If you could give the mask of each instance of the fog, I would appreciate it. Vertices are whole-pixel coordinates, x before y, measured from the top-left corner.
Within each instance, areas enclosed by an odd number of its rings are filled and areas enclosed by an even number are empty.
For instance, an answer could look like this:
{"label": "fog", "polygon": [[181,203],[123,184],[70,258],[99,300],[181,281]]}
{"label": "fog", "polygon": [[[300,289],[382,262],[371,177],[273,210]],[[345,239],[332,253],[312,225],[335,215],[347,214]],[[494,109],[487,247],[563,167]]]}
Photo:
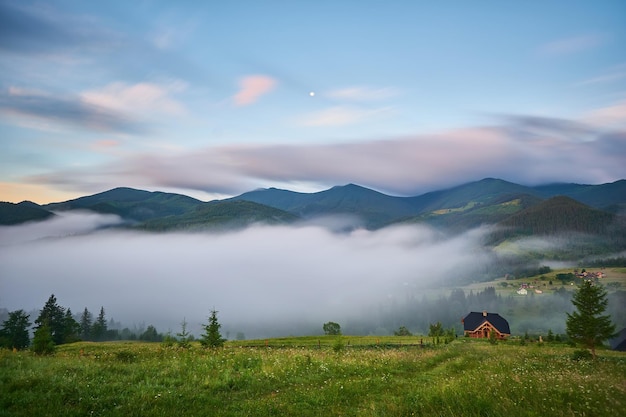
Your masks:
{"label": "fog", "polygon": [[79,314],[86,306],[95,315],[103,305],[108,319],[112,318],[126,326],[154,324],[160,332],[180,331],[180,322],[185,318],[192,332],[200,334],[200,324],[205,323],[211,309],[216,309],[224,330],[231,333],[244,332],[247,337],[273,335],[278,333],[303,334],[319,333],[325,321],[344,323],[357,318],[366,319],[381,306],[398,297],[419,296],[421,289],[435,286],[476,269],[485,269],[489,256],[480,243],[486,230],[479,229],[463,235],[447,237],[430,228],[413,226],[385,228],[377,231],[358,230],[336,233],[340,219],[296,226],[257,226],[231,233],[178,233],[154,234],[101,228],[119,223],[119,218],[84,213],[74,214],[65,213],[53,220],[25,225],[0,228],[0,306],[9,309],[40,309],[51,294],[55,294],[59,304]]}

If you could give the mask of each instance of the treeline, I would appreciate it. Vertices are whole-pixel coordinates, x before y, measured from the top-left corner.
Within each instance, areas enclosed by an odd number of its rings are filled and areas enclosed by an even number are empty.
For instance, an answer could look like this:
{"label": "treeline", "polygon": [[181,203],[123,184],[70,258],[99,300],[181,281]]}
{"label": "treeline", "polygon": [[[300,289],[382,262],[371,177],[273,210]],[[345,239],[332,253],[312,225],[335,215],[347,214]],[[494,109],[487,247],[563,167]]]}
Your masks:
{"label": "treeline", "polygon": [[[363,313],[360,317],[345,322],[342,327],[350,334],[392,334],[403,326],[414,334],[428,334],[432,323],[441,322],[444,328],[454,328],[457,334],[463,334],[462,318],[472,311],[497,313],[508,320],[513,335],[536,334],[546,335],[550,330],[557,335],[565,333],[566,312],[573,312],[571,298],[573,293],[563,281],[555,281],[551,287],[547,280],[536,284],[545,289],[557,287],[557,290],[536,294],[531,290],[527,296],[517,296],[513,288],[510,295],[500,295],[492,285],[480,291],[465,291],[461,289],[451,290],[448,294],[435,297],[408,293],[404,299],[393,298],[389,303],[381,304],[376,312],[372,314]],[[607,298],[608,302],[607,311],[618,328],[626,327],[626,291],[619,290],[608,294]]]}
{"label": "treeline", "polygon": [[80,341],[90,341],[139,340],[155,342],[159,342],[169,337],[158,332],[154,326],[150,325],[143,331],[132,331],[128,328],[119,329],[109,328],[109,323],[114,324],[114,321],[107,322],[104,307],[101,307],[98,316],[94,318],[92,314],[86,307],[77,319],[73,314],[70,308],[66,308],[58,304],[56,298],[53,293],[39,312],[38,316],[32,324],[30,320],[30,315],[21,309],[9,313],[0,330],[0,347],[19,350],[31,346],[30,330],[33,323],[32,349],[38,353],[49,353],[58,345]]}

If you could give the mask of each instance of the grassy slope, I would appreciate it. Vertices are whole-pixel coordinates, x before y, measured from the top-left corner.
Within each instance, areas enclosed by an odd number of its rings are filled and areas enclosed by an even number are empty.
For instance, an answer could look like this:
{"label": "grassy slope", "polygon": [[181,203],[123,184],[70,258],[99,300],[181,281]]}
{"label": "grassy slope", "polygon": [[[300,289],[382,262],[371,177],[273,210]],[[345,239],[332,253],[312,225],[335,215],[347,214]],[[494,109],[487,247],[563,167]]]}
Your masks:
{"label": "grassy slope", "polygon": [[153,344],[127,343],[79,343],[61,347],[54,357],[36,357],[27,352],[0,351],[0,416],[62,415],[67,416],[170,416],[174,415],[253,416],[407,416],[411,415],[466,416],[565,416],[580,415],[611,416],[624,407],[626,400],[626,354],[602,350],[597,362],[577,362],[570,359],[573,349],[561,346],[518,345],[512,342],[491,345],[485,342],[462,339],[454,343],[437,348],[404,347],[391,349],[373,348],[335,350],[329,347],[243,348],[228,344],[226,348],[215,351],[202,349],[196,344],[190,351]]}

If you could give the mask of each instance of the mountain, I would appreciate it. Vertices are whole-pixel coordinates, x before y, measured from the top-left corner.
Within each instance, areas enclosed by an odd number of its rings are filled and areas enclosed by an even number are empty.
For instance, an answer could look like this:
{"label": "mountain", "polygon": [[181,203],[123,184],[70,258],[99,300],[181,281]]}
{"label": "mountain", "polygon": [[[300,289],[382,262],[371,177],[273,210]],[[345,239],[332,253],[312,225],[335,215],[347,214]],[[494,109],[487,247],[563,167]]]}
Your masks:
{"label": "mountain", "polygon": [[590,234],[604,234],[616,220],[616,215],[589,207],[569,197],[563,196],[556,196],[512,215],[499,223],[506,228],[517,234],[532,235],[552,235],[567,232],[574,232]]}
{"label": "mountain", "polygon": [[353,215],[361,219],[367,228],[378,228],[399,218],[407,216],[416,212],[410,201],[405,198],[389,196],[354,184],[349,184],[344,186],[336,186],[324,191],[313,193],[300,193],[272,188],[252,191],[233,198],[232,200],[242,200],[255,202],[286,211],[303,218],[311,218],[332,215]]}
{"label": "mountain", "polygon": [[[521,233],[543,233],[551,228],[584,231],[599,227],[626,207],[626,180],[600,185],[558,184],[530,187],[492,178],[485,179],[412,197],[391,196],[354,184],[339,186],[315,193],[302,193],[273,188],[256,190],[228,199],[206,203],[184,195],[160,192],[151,192],[129,188],[117,188],[104,192],[67,201],[39,206],[33,203],[5,204],[0,216],[1,224],[14,224],[51,215],[51,211],[86,209],[102,213],[119,215],[129,224],[148,230],[164,230],[197,228],[240,227],[253,223],[288,223],[297,220],[340,215],[360,220],[355,224],[372,230],[398,223],[424,223],[458,233],[484,224],[500,224]],[[581,223],[573,227],[563,224],[564,217]],[[558,195],[568,196],[569,200],[549,200]],[[615,233],[613,229],[606,227],[602,233]],[[574,201],[586,205],[575,209]],[[623,215],[612,219],[624,219]]]}
{"label": "mountain", "polygon": [[146,221],[137,227],[141,229],[153,231],[189,230],[224,229],[242,228],[255,224],[288,224],[300,219],[296,216],[283,210],[248,201],[215,201],[202,204],[183,214],[164,217]]}
{"label": "mountain", "polygon": [[127,220],[141,222],[151,219],[174,215],[181,215],[203,204],[202,202],[193,198],[179,194],[160,192],[152,192],[121,187],[93,195],[79,198],[59,203],[53,203],[41,206],[50,211],[61,211],[81,209],[85,209],[104,214],[115,214]]}
{"label": "mountain", "polygon": [[55,215],[53,213],[30,201],[26,201],[16,204],[8,202],[0,202],[0,225],[13,225],[31,221],[38,221],[47,219]]}
{"label": "mountain", "polygon": [[557,195],[562,195],[567,196],[592,207],[614,212],[621,211],[626,213],[626,180],[620,180],[615,182],[598,185],[564,184],[555,184],[533,187],[538,196],[545,198]]}

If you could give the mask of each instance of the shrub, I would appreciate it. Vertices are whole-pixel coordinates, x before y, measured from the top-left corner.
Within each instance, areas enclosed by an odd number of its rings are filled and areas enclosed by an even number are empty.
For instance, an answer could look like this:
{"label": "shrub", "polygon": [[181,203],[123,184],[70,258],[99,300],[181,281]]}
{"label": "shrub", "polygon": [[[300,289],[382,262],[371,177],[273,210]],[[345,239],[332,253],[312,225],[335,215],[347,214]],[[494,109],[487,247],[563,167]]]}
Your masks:
{"label": "shrub", "polygon": [[575,351],[574,351],[572,355],[572,360],[577,361],[585,360],[589,360],[593,359],[593,356],[589,350],[584,349],[580,349]]}

